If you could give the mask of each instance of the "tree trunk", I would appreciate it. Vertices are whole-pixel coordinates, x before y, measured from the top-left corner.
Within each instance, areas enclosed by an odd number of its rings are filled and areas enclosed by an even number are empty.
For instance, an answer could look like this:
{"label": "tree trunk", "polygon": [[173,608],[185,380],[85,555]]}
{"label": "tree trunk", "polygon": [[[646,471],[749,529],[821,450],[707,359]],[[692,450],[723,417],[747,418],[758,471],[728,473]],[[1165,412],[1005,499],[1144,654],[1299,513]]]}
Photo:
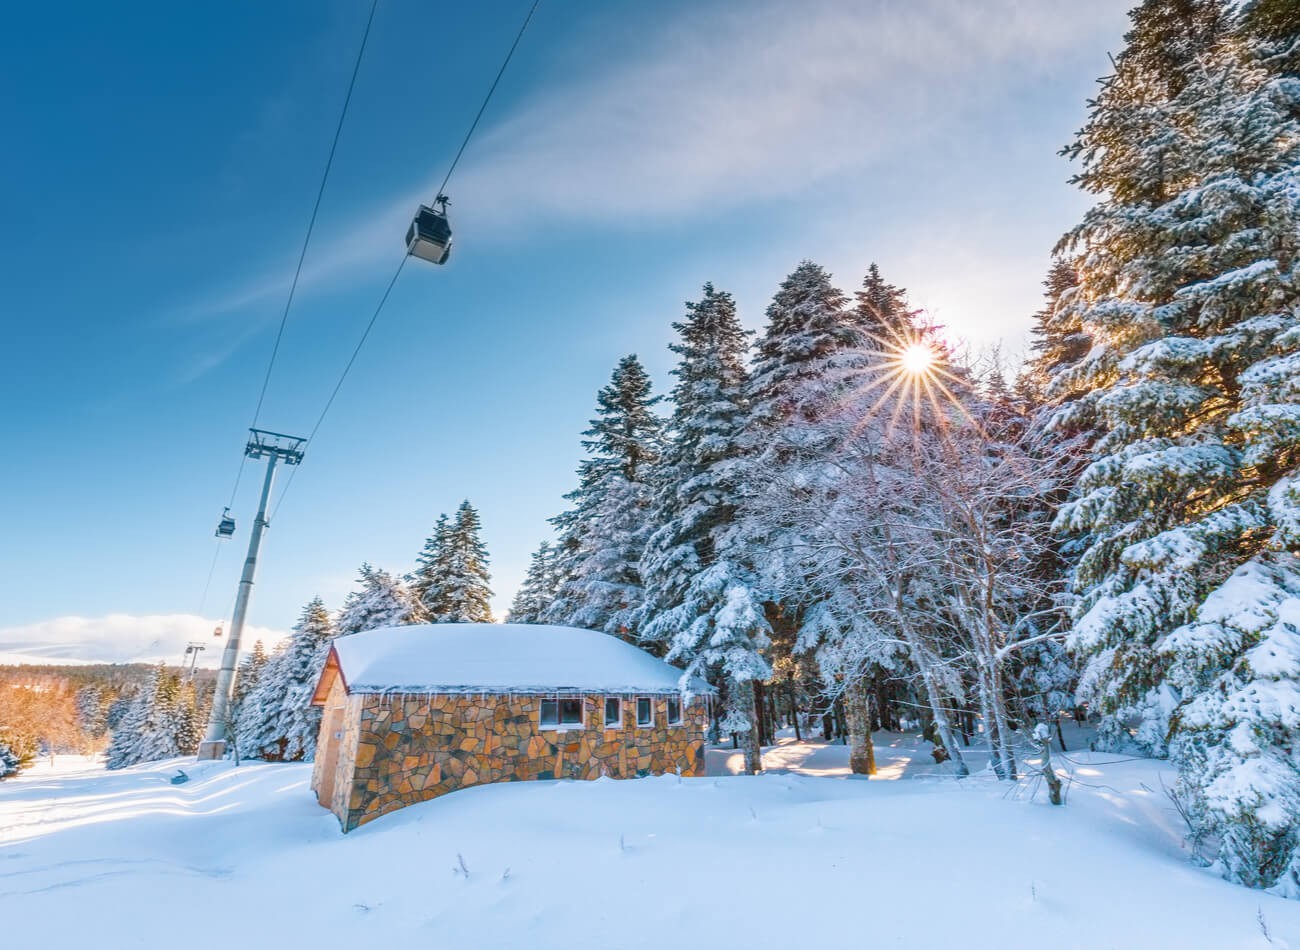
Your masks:
{"label": "tree trunk", "polygon": [[852,773],[870,776],[877,774],[872,736],[869,694],[866,681],[862,679],[855,679],[849,683],[844,692],[844,704],[849,736],[850,753],[849,760]]}
{"label": "tree trunk", "polygon": [[793,680],[787,682],[787,696],[789,707],[790,715],[794,728],[796,740],[801,742],[802,738],[799,720],[799,712],[796,702],[796,695]]}
{"label": "tree trunk", "polygon": [[[1051,730],[1044,722],[1035,727],[1034,736],[1039,741],[1042,757],[1042,773],[1049,790],[1049,799],[1052,805],[1058,806],[1063,804],[1061,779],[1056,774],[1052,766],[1051,757]],[[1060,728],[1058,717],[1057,726],[1058,733]]]}
{"label": "tree trunk", "polygon": [[873,706],[873,731],[879,730],[896,731],[892,709],[892,700],[890,688],[883,676],[877,674],[873,683],[873,687],[875,702]]}
{"label": "tree trunk", "polygon": [[928,667],[922,671],[922,684],[925,689],[927,701],[934,717],[936,731],[954,765],[954,770],[957,778],[969,776],[969,770],[960,751],[947,711],[943,704],[944,700],[932,671]]}
{"label": "tree trunk", "polygon": [[760,727],[755,691],[755,684],[752,680],[735,684],[736,696],[736,709],[745,711],[750,721],[749,728],[739,735],[744,741],[745,773],[756,774],[762,771],[762,761]]}

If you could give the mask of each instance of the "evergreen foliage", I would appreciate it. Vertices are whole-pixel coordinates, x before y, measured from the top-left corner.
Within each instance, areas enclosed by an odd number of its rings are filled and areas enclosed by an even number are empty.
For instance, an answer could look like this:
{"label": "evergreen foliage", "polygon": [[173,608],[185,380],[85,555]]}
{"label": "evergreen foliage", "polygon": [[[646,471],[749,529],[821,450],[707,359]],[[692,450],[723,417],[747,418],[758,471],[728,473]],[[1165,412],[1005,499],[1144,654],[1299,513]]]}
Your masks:
{"label": "evergreen foliage", "polygon": [[107,754],[107,769],[117,769],[144,762],[196,754],[201,737],[205,710],[200,709],[194,684],[160,663],[151,676],[148,684],[137,693],[114,730]]}
{"label": "evergreen foliage", "polygon": [[108,729],[107,715],[108,707],[104,693],[100,686],[92,684],[83,687],[76,692],[75,701],[79,727],[90,738],[96,740],[104,736]]}
{"label": "evergreen foliage", "polygon": [[[695,676],[726,679],[728,697],[747,696],[753,681],[768,678],[771,669],[763,656],[770,632],[754,574],[736,536],[744,470],[739,442],[745,419],[745,357],[748,335],[741,326],[731,296],[706,283],[700,301],[686,304],[686,320],[672,324],[681,339],[669,348],[679,356],[668,439],[655,475],[656,492],[649,514],[655,529],[643,551],[644,599],[638,624],[643,639],[666,646],[668,660],[685,664],[684,682]],[[752,704],[740,703],[728,720],[733,731],[754,735]]]}
{"label": "evergreen foliage", "polygon": [[1248,5],[1245,25],[1217,0],[1148,0],[1135,10],[1127,44],[1069,153],[1082,161],[1078,184],[1101,198],[1065,243],[1079,263],[1079,286],[1056,311],[1063,321],[1076,321],[1093,343],[1086,358],[1057,372],[1051,386],[1079,392],[1078,402],[1104,430],[1058,523],[1089,538],[1073,576],[1080,598],[1071,644],[1088,657],[1081,693],[1103,712],[1104,741],[1175,757],[1198,833],[1218,841],[1216,863],[1231,878],[1300,896],[1295,830],[1300,820],[1300,766],[1290,737],[1299,704],[1300,653],[1287,619],[1295,591],[1300,547],[1300,335],[1296,253],[1300,232],[1299,79],[1275,58],[1277,21],[1259,5]]}
{"label": "evergreen foliage", "polygon": [[862,372],[880,359],[879,350],[907,313],[900,291],[881,280],[878,271],[868,275],[859,309],[854,309],[821,266],[804,260],[782,283],[766,311],[767,325],[759,340],[744,395],[746,414],[738,445],[745,458],[737,478],[746,490],[740,513],[741,528],[731,537],[734,557],[752,565],[759,582],[757,592],[774,637],[773,652],[778,659],[795,648],[815,586],[804,527],[797,523],[788,501],[809,489],[814,481],[835,475],[828,464],[843,437],[843,399],[863,381]]}
{"label": "evergreen foliage", "polygon": [[1078,275],[1074,264],[1066,258],[1059,257],[1054,260],[1044,281],[1044,306],[1034,315],[1032,353],[1022,375],[1038,399],[1062,401],[1074,394],[1068,392],[1053,392],[1050,387],[1053,380],[1070,378],[1064,371],[1084,360],[1091,348],[1091,340],[1085,331],[1077,308],[1062,305],[1068,302],[1070,293],[1078,286]]}
{"label": "evergreen foliage", "polygon": [[337,636],[344,636],[372,629],[411,623],[418,614],[412,593],[401,579],[364,562],[359,569],[359,589],[349,592],[336,620]]}
{"label": "evergreen foliage", "polygon": [[905,290],[884,280],[876,263],[872,263],[860,289],[855,294],[855,313],[862,335],[861,342],[863,346],[875,350],[897,349],[916,338],[919,312],[908,307]]}
{"label": "evergreen foliage", "polygon": [[426,620],[445,606],[444,581],[450,574],[450,535],[453,527],[447,514],[443,513],[438,516],[433,530],[417,558],[416,568],[408,578],[410,590],[421,619]]}
{"label": "evergreen foliage", "polygon": [[320,598],[316,597],[305,606],[289,640],[271,655],[241,703],[235,733],[241,755],[279,761],[310,759],[314,756],[320,720],[320,710],[309,703],[328,655],[329,645],[336,633],[335,627]]}
{"label": "evergreen foliage", "polygon": [[634,354],[619,361],[609,383],[597,393],[597,414],[584,434],[583,446],[588,454],[579,467],[579,488],[565,497],[573,504],[570,510],[552,520],[560,533],[557,567],[561,579],[554,599],[542,614],[545,622],[588,627],[634,639],[637,612],[643,598],[639,563],[649,531],[647,512],[650,502],[649,478],[660,451],[662,421],[652,411],[660,398],[652,395],[650,378]]}
{"label": "evergreen foliage", "polygon": [[17,774],[27,764],[9,744],[4,737],[0,735],[0,780]]}
{"label": "evergreen foliage", "polygon": [[507,618],[509,623],[542,623],[542,617],[555,598],[560,582],[558,571],[558,552],[549,541],[543,540],[532,556],[527,573],[511,604]]}
{"label": "evergreen foliage", "polygon": [[411,579],[411,590],[420,608],[407,615],[411,622],[447,623],[470,622],[491,622],[489,557],[480,536],[481,524],[477,510],[466,500],[458,507],[454,519],[440,514],[433,534],[426,543]]}

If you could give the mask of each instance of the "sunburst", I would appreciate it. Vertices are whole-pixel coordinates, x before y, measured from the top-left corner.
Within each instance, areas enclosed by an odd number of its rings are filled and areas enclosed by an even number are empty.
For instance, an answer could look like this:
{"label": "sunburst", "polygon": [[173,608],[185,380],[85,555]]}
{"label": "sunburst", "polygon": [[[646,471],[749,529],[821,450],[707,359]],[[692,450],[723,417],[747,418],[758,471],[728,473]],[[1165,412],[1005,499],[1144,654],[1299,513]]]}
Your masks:
{"label": "sunburst", "polygon": [[910,344],[898,354],[898,361],[902,371],[913,376],[924,376],[930,372],[937,360],[934,350],[927,344],[922,341]]}
{"label": "sunburst", "polygon": [[891,431],[907,414],[914,435],[919,435],[926,417],[941,429],[946,428],[949,410],[954,410],[971,422],[975,422],[952,387],[961,388],[970,383],[947,369],[946,347],[940,341],[937,327],[920,324],[914,327],[890,331],[888,337],[869,333],[869,357],[851,373],[860,381],[845,394],[843,403],[861,406],[862,416],[854,428],[855,434],[891,404],[889,424]]}

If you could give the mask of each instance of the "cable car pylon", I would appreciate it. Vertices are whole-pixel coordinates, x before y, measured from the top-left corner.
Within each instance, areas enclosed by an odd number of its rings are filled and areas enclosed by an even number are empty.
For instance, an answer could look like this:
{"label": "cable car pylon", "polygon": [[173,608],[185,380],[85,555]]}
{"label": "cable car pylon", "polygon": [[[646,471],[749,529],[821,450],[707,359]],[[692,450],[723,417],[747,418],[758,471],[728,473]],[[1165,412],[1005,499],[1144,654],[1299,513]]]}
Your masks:
{"label": "cable car pylon", "polygon": [[245,457],[252,460],[267,459],[266,471],[257,513],[250,536],[247,556],[238,589],[230,631],[224,649],[206,732],[198,751],[198,758],[212,760],[224,758],[232,718],[230,709],[243,629],[256,573],[257,559],[263,535],[268,526],[267,511],[277,463],[293,466],[300,464],[304,456],[305,439],[253,428],[245,450]]}

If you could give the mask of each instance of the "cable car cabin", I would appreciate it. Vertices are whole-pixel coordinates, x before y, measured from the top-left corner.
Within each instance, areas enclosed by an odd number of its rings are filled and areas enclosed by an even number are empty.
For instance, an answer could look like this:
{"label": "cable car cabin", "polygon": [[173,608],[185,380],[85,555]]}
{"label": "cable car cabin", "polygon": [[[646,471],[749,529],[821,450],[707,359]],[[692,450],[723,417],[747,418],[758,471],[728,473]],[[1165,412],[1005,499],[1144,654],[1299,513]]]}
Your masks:
{"label": "cable car cabin", "polygon": [[407,240],[408,253],[421,259],[436,264],[444,264],[448,259],[452,242],[452,234],[446,214],[444,204],[441,210],[421,205],[408,231]]}
{"label": "cable car cabin", "polygon": [[235,531],[235,522],[229,513],[229,508],[226,508],[220,520],[215,532],[216,537],[222,539],[228,539],[232,537]]}

